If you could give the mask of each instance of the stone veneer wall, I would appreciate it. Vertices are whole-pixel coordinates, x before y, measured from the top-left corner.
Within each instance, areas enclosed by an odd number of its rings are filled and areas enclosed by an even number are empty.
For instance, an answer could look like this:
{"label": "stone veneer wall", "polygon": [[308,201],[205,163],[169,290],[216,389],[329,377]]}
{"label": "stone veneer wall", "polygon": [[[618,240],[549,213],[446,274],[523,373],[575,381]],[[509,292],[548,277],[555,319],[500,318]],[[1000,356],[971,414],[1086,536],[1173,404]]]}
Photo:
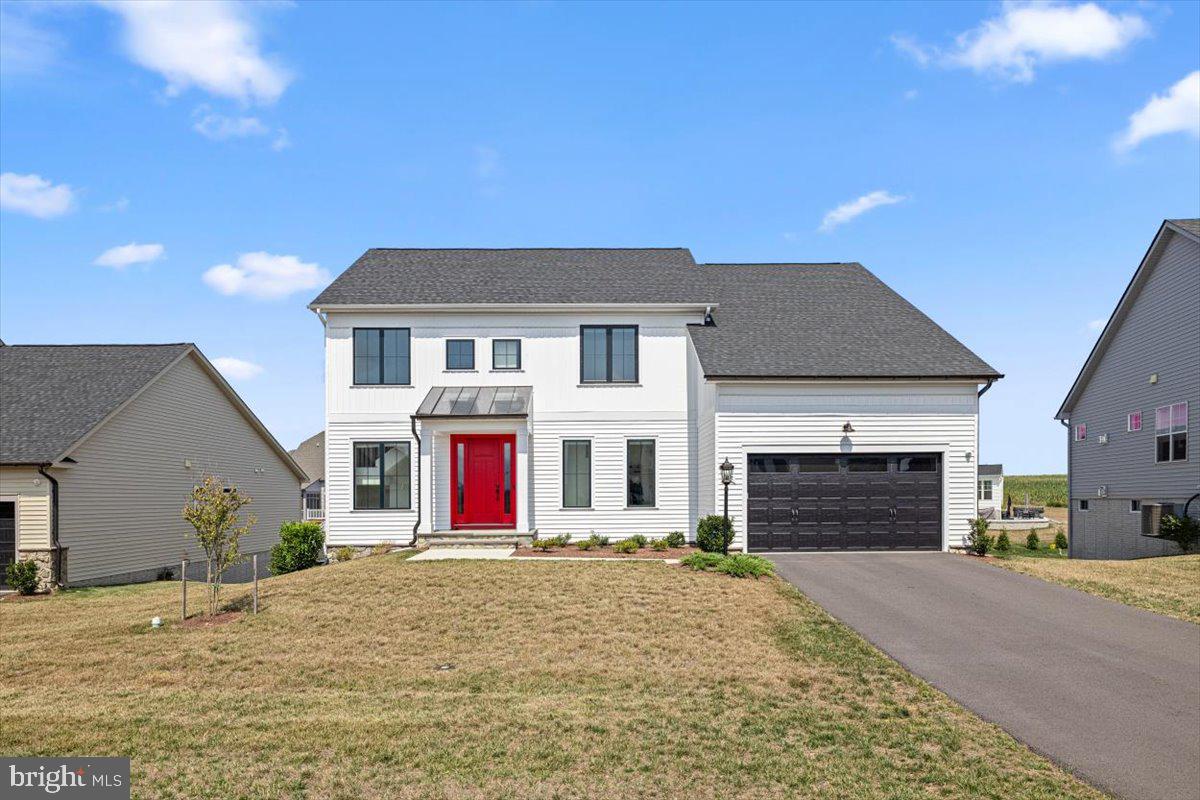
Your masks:
{"label": "stone veneer wall", "polygon": [[68,548],[61,548],[57,551],[60,555],[56,559],[56,550],[52,548],[19,548],[17,552],[17,560],[22,561],[33,561],[38,564],[39,583],[38,591],[49,591],[60,585],[66,585],[68,570]]}

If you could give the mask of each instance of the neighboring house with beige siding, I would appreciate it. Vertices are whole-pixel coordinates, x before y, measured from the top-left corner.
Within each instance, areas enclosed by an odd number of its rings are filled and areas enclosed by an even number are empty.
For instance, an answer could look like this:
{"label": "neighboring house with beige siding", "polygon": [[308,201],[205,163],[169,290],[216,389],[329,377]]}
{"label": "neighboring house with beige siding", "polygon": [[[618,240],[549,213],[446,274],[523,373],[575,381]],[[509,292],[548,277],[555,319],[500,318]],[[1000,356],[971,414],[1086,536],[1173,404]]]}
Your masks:
{"label": "neighboring house with beige siding", "polygon": [[277,540],[280,523],[300,517],[299,490],[304,473],[197,348],[190,344],[160,345],[23,345],[0,348],[0,561],[33,559],[43,565],[43,581],[65,585],[89,585],[149,580],[178,565],[181,559],[198,560],[202,554],[180,512],[193,486],[207,474],[218,475],[254,498],[247,511],[258,519],[253,531],[240,542],[243,553],[266,552]]}

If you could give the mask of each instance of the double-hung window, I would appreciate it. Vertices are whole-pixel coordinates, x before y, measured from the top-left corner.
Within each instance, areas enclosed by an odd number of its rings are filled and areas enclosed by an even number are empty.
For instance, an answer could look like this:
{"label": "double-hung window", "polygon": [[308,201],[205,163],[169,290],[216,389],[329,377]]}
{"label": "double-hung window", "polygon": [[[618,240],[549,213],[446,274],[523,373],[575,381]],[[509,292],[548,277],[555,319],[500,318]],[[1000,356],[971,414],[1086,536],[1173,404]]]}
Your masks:
{"label": "double-hung window", "polygon": [[638,326],[605,326],[585,325],[580,327],[581,337],[581,383],[636,383],[638,379]]}
{"label": "double-hung window", "polygon": [[360,510],[411,509],[411,444],[407,442],[357,442],[353,444],[354,466],[353,476],[354,486],[354,508]]}
{"label": "double-hung window", "polygon": [[1188,402],[1182,402],[1156,408],[1155,420],[1156,462],[1187,461],[1187,438]]}
{"label": "double-hung window", "polygon": [[355,328],[353,332],[353,376],[355,385],[406,385],[410,383],[410,331],[406,328]]}
{"label": "double-hung window", "polygon": [[993,481],[989,479],[990,480],[980,480],[978,483],[978,500],[993,500]]}
{"label": "double-hung window", "polygon": [[563,508],[591,508],[591,440],[563,440],[562,478],[563,490]]}
{"label": "double-hung window", "polygon": [[652,439],[631,439],[626,441],[627,507],[653,507],[655,503],[655,468],[656,442]]}
{"label": "double-hung window", "polygon": [[493,359],[492,370],[521,370],[521,339],[496,339],[492,341]]}
{"label": "double-hung window", "polygon": [[446,341],[446,370],[475,370],[475,343],[473,339],[451,339]]}

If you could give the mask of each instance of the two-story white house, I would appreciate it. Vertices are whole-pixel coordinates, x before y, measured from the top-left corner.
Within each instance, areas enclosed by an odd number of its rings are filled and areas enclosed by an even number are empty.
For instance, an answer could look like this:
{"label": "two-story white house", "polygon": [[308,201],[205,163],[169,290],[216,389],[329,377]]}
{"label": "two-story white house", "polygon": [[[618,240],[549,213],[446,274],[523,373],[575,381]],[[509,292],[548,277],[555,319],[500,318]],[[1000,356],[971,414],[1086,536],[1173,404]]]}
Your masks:
{"label": "two-story white house", "polygon": [[723,512],[725,501],[719,466],[727,460],[735,467],[727,498],[738,547],[751,550],[873,549],[943,549],[960,544],[977,509],[978,396],[1001,375],[859,264],[697,264],[687,249],[371,249],[310,304],[324,324],[326,349],[326,526],[328,547],[417,542],[417,537],[572,534],[661,536],[677,529],[693,540],[698,517]]}

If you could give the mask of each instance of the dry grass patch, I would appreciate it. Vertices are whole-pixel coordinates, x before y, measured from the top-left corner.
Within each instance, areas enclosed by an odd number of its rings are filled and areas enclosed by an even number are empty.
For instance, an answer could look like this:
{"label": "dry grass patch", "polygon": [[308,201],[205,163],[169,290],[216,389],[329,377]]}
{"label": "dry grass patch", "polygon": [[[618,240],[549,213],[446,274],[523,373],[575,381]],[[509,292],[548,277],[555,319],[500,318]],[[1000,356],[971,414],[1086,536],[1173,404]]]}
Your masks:
{"label": "dry grass patch", "polygon": [[67,593],[42,603],[0,605],[0,753],[130,755],[135,797],[503,798],[1100,798],[1099,794],[919,681],[777,579],[739,580],[652,563],[406,561],[385,555],[270,579],[261,583],[264,613],[212,628],[147,630],[152,615],[172,616],[179,587],[165,584]]}
{"label": "dry grass patch", "polygon": [[1141,608],[1200,624],[1200,554],[1128,560],[1037,559],[1016,557],[988,561],[1003,567]]}

